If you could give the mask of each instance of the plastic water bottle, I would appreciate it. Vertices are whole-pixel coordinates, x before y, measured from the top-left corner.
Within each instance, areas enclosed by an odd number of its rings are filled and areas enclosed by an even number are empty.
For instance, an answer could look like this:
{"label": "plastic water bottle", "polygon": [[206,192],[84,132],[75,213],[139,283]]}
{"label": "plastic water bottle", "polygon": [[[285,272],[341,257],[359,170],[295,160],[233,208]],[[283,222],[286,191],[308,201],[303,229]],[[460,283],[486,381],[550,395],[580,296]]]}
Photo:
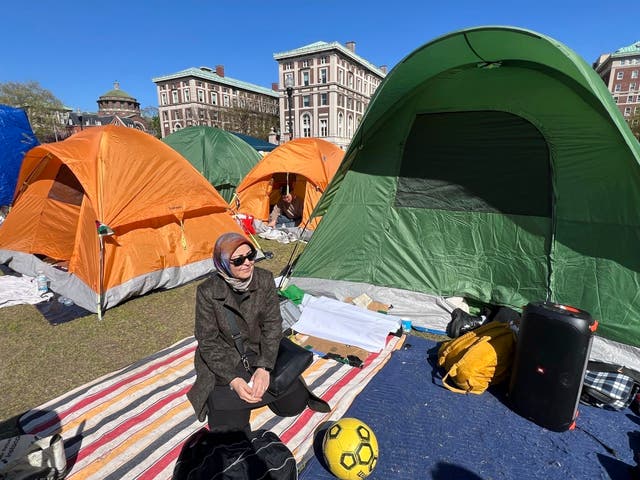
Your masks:
{"label": "plastic water bottle", "polygon": [[48,292],[48,280],[45,274],[40,270],[37,272],[36,281],[38,294],[42,295]]}
{"label": "plastic water bottle", "polygon": [[74,302],[71,298],[63,296],[61,296],[58,298],[58,302],[66,306],[70,306],[74,304]]}

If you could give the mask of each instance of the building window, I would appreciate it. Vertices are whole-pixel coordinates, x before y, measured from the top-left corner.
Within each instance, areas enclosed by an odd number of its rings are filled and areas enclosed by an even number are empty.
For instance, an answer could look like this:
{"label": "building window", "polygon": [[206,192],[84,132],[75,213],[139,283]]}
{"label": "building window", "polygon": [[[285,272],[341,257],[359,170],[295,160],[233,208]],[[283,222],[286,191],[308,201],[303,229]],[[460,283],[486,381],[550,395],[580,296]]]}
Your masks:
{"label": "building window", "polygon": [[189,89],[185,89],[184,88],[183,93],[184,102],[189,102],[190,100],[190,94]]}
{"label": "building window", "polygon": [[619,103],[619,97],[615,96],[614,97],[614,101],[616,104]]}
{"label": "building window", "polygon": [[615,84],[614,91],[616,92],[620,92],[621,90],[621,84]]}
{"label": "building window", "polygon": [[349,72],[348,77],[348,87],[353,88],[354,80],[353,73]]}
{"label": "building window", "polygon": [[302,97],[302,107],[309,107],[310,105],[310,97],[309,95],[305,95],[303,96]]}
{"label": "building window", "polygon": [[344,71],[341,69],[339,69],[338,72],[338,83],[340,84],[344,84]]}
{"label": "building window", "polygon": [[625,107],[624,112],[624,116],[630,116],[631,112],[631,107]]}
{"label": "building window", "polygon": [[216,92],[211,92],[211,104],[213,105],[217,105],[218,103],[218,97]]}
{"label": "building window", "polygon": [[339,137],[343,137],[343,125],[344,117],[342,112],[341,111],[338,115],[338,135]]}
{"label": "building window", "polygon": [[173,104],[177,104],[178,102],[178,94],[177,90],[173,90],[172,93],[172,102]]}
{"label": "building window", "polygon": [[326,93],[321,93],[320,96],[320,105],[328,105],[328,94]]}
{"label": "building window", "polygon": [[328,80],[328,73],[326,68],[323,68],[319,70],[320,79],[320,83],[322,84],[326,84]]}
{"label": "building window", "polygon": [[350,113],[350,115],[348,115],[347,126],[347,134],[349,138],[351,138],[353,134],[353,117]]}
{"label": "building window", "polygon": [[197,94],[198,102],[203,103],[204,103],[204,91],[199,89],[198,91],[197,89]]}
{"label": "building window", "polygon": [[623,79],[624,75],[624,72],[620,71],[618,73],[617,71],[616,79],[619,80]]}
{"label": "building window", "polygon": [[302,117],[302,123],[303,137],[311,137],[311,116],[308,114],[304,114]]}
{"label": "building window", "polygon": [[628,96],[627,103],[633,103],[634,101],[634,96]]}
{"label": "building window", "polygon": [[305,71],[303,72],[302,73],[302,83],[304,86],[308,86],[309,84],[309,71]]}
{"label": "building window", "polygon": [[302,67],[304,68],[308,68],[309,66],[309,61],[307,60],[303,60],[302,63]]}
{"label": "building window", "polygon": [[228,107],[229,107],[229,97],[228,95],[224,95],[223,98],[223,106]]}
{"label": "building window", "polygon": [[161,104],[163,105],[167,105],[167,94],[163,92],[161,95]]}
{"label": "building window", "polygon": [[636,89],[636,84],[635,82],[631,82],[629,86],[629,90],[632,91]]}
{"label": "building window", "polygon": [[168,120],[168,113],[167,111],[163,111],[163,120],[166,121]]}
{"label": "building window", "polygon": [[325,56],[321,57],[320,58],[320,64],[324,64],[328,63],[328,58]]}
{"label": "building window", "polygon": [[328,120],[326,119],[322,119],[319,121],[320,129],[320,137],[327,137],[328,135]]}
{"label": "building window", "polygon": [[631,73],[631,78],[633,79],[638,78],[638,70],[633,70]]}

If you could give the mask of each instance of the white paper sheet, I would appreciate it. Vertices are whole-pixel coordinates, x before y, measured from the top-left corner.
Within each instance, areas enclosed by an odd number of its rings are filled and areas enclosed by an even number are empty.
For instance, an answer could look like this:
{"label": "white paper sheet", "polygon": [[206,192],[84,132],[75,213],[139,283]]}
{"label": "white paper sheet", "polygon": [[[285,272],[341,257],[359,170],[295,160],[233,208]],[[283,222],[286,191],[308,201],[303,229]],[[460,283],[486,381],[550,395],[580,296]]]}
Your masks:
{"label": "white paper sheet", "polygon": [[299,320],[291,327],[298,332],[345,344],[359,347],[371,352],[379,352],[384,348],[387,335],[391,332],[397,331],[400,325],[400,318],[367,310],[360,307],[325,297],[310,297],[307,302],[303,302],[304,306]]}

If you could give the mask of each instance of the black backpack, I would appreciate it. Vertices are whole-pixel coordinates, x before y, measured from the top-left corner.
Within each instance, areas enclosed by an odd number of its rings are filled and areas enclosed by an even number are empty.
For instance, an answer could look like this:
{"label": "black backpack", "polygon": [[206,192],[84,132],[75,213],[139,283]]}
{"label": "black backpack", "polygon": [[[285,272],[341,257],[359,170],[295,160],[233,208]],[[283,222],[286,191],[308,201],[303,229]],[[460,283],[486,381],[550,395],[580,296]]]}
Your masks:
{"label": "black backpack", "polygon": [[202,428],[186,440],[173,471],[173,480],[296,480],[298,476],[296,461],[291,452],[275,433],[267,430],[258,430],[248,434],[240,431],[218,433]]}

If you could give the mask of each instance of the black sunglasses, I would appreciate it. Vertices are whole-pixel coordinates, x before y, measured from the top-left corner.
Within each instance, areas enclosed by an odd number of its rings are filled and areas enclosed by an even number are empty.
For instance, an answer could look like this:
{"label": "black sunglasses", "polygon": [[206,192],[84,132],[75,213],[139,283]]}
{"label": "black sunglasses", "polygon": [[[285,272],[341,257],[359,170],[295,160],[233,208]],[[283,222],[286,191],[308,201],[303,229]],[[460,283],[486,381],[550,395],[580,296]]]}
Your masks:
{"label": "black sunglasses", "polygon": [[257,255],[257,251],[255,250],[251,250],[248,254],[239,256],[234,258],[230,258],[230,263],[234,266],[238,267],[244,264],[245,260],[254,261]]}

